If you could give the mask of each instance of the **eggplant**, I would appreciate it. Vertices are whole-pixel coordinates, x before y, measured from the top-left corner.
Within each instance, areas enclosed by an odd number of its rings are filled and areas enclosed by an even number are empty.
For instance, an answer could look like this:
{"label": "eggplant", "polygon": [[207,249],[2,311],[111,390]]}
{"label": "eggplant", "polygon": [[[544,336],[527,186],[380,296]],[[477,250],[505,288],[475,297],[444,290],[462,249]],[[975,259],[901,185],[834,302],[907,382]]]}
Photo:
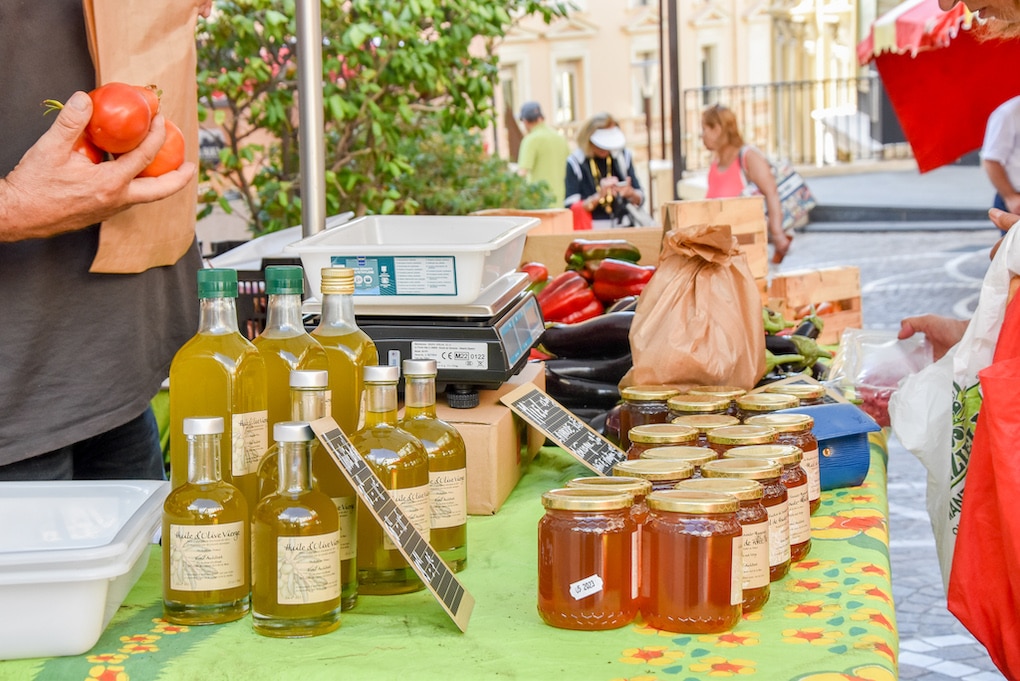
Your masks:
{"label": "eggplant", "polygon": [[621,357],[609,359],[588,359],[554,358],[545,361],[546,370],[562,377],[572,377],[610,383],[618,383],[633,365],[631,354],[629,352]]}
{"label": "eggplant", "polygon": [[799,354],[798,348],[791,339],[785,336],[780,336],[768,333],[765,337],[765,345],[766,349],[776,355],[788,355]]}
{"label": "eggplant", "polygon": [[611,359],[618,358],[630,352],[629,334],[635,311],[626,310],[604,314],[581,322],[571,324],[553,323],[546,328],[539,340],[539,344],[549,353],[558,357],[581,359]]}
{"label": "eggplant", "polygon": [[564,377],[546,370],[546,386],[545,391],[553,398],[567,408],[580,407],[608,409],[616,404],[620,398],[619,390],[616,384],[571,377]]}
{"label": "eggplant", "polygon": [[635,311],[638,301],[638,296],[626,296],[615,301],[606,308],[606,312],[609,313],[620,311]]}

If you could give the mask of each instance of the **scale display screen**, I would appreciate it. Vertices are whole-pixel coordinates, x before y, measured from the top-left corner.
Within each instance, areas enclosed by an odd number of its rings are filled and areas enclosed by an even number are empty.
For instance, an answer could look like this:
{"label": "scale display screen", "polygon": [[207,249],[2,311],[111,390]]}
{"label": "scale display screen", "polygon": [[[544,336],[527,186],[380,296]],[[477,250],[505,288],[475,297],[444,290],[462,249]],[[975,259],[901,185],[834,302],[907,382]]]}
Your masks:
{"label": "scale display screen", "polygon": [[544,326],[537,300],[533,297],[527,299],[526,303],[511,315],[502,321],[497,328],[509,365],[513,366],[524,354],[528,353],[543,331]]}

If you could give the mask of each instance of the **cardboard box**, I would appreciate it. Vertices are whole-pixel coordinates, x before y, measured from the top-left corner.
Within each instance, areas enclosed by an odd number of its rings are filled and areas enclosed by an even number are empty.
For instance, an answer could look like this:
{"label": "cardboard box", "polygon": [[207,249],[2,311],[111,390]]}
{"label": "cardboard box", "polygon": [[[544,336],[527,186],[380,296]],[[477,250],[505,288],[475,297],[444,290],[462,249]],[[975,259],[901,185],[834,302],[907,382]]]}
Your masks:
{"label": "cardboard box", "polygon": [[856,265],[827,268],[793,271],[774,276],[769,285],[769,307],[790,320],[796,320],[799,308],[828,301],[838,308],[835,312],[822,316],[824,327],[818,341],[824,344],[838,344],[844,329],[851,328],[862,328],[862,308],[860,272]]}
{"label": "cardboard box", "polygon": [[516,485],[527,466],[545,441],[544,435],[524,422],[499,401],[500,397],[529,382],[544,390],[545,383],[544,362],[529,362],[519,373],[497,390],[479,390],[480,404],[473,409],[452,409],[440,399],[437,405],[437,416],[455,427],[464,439],[467,450],[467,512],[472,515],[491,515],[496,513]]}
{"label": "cardboard box", "polygon": [[570,243],[577,238],[593,240],[604,239],[624,239],[636,246],[642,254],[640,265],[658,265],[664,231],[659,227],[633,228],[601,229],[569,232],[565,234],[536,234],[534,229],[530,231],[525,241],[521,262],[539,262],[547,266],[551,273],[558,273],[566,269],[565,253]]}
{"label": "cardboard box", "polygon": [[700,224],[721,225],[729,225],[732,233],[737,239],[740,250],[745,253],[753,277],[757,279],[768,277],[768,234],[763,200],[759,197],[741,197],[737,198],[666,202],[662,208],[662,223],[666,231]]}
{"label": "cardboard box", "polygon": [[573,232],[573,213],[567,208],[525,210],[519,209],[499,208],[497,209],[486,209],[473,212],[472,215],[485,216],[498,216],[531,217],[540,219],[540,224],[528,231],[528,235],[549,234],[564,234]]}

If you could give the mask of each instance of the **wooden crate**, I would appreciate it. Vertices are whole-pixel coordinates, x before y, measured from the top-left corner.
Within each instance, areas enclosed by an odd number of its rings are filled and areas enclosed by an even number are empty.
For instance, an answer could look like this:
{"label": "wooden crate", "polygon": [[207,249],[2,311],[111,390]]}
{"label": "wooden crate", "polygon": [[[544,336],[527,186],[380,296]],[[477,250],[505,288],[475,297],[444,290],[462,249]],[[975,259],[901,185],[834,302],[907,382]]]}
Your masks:
{"label": "wooden crate", "polygon": [[591,240],[606,239],[623,239],[637,247],[641,253],[640,265],[657,265],[661,249],[663,230],[659,227],[644,227],[640,228],[625,228],[573,231],[563,234],[535,233],[534,229],[528,233],[520,262],[540,262],[547,266],[552,275],[566,270],[565,253],[571,241],[578,238]]}
{"label": "wooden crate", "polygon": [[797,311],[805,306],[829,301],[840,309],[822,317],[825,323],[819,342],[825,344],[837,344],[845,328],[862,328],[860,269],[854,265],[828,268],[794,271],[774,276],[769,285],[768,295],[770,308],[780,312],[789,320],[795,319]]}
{"label": "wooden crate", "polygon": [[489,216],[533,217],[539,219],[540,223],[529,231],[528,235],[573,233],[573,213],[568,209],[564,208],[527,210],[521,209],[498,208],[496,209],[485,209],[473,212],[472,215]]}
{"label": "wooden crate", "polygon": [[729,225],[732,233],[737,239],[740,249],[745,253],[753,277],[757,279],[768,276],[767,222],[761,197],[742,197],[738,198],[665,202],[662,207],[662,222],[666,231],[700,224]]}

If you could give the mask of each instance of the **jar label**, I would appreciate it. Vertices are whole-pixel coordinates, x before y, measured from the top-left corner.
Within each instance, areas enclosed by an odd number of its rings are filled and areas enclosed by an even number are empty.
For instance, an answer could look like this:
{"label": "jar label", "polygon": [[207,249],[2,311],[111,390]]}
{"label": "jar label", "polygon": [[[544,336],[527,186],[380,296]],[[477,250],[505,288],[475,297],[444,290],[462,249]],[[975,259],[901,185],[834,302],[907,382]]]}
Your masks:
{"label": "jar label", "polygon": [[597,573],[589,577],[570,584],[569,588],[569,592],[575,600],[579,600],[600,592],[603,590],[603,580]]}
{"label": "jar label", "polygon": [[[423,485],[417,487],[389,490],[389,495],[424,539],[429,540],[430,536],[429,485]],[[397,550],[397,546],[391,539],[388,533],[384,532],[383,541],[383,550]]]}
{"label": "jar label", "polygon": [[466,477],[466,469],[443,471],[430,471],[429,478],[431,526],[434,529],[457,527],[463,525],[467,522],[467,515],[466,506],[467,500]]}
{"label": "jar label", "polygon": [[259,463],[268,448],[268,414],[267,410],[233,414],[231,421],[231,475],[235,477],[257,473]]}
{"label": "jar label", "polygon": [[341,590],[340,584],[339,532],[333,532],[320,535],[304,536],[282,536],[277,538],[277,603],[283,605],[295,605],[324,602],[340,598]]}
{"label": "jar label", "polygon": [[804,470],[808,479],[808,496],[809,500],[819,499],[821,490],[820,485],[819,451],[817,447],[809,449],[804,449],[802,456],[801,466]]}
{"label": "jar label", "polygon": [[784,501],[780,503],[766,507],[769,518],[769,554],[770,566],[780,565],[790,560],[791,555],[790,548],[789,517],[788,502]]}
{"label": "jar label", "polygon": [[810,512],[808,493],[808,488],[806,484],[788,488],[789,498],[789,531],[791,544],[801,544],[811,539]]}
{"label": "jar label", "polygon": [[341,561],[355,559],[357,542],[356,537],[356,510],[357,504],[356,497],[335,497],[331,499],[337,507],[339,518],[339,536],[338,540],[339,556]]}
{"label": "jar label", "polygon": [[244,522],[239,522],[210,525],[170,525],[169,550],[170,555],[169,578],[170,588],[179,591],[214,591],[240,587],[245,583],[245,570],[243,548]]}
{"label": "jar label", "polygon": [[742,575],[743,571],[743,539],[741,536],[733,537],[732,544],[731,585],[730,605],[737,605],[741,604],[743,600],[743,579]]}
{"label": "jar label", "polygon": [[770,557],[769,546],[769,521],[742,525],[743,553],[743,589],[759,588],[768,585],[770,581],[769,566]]}

